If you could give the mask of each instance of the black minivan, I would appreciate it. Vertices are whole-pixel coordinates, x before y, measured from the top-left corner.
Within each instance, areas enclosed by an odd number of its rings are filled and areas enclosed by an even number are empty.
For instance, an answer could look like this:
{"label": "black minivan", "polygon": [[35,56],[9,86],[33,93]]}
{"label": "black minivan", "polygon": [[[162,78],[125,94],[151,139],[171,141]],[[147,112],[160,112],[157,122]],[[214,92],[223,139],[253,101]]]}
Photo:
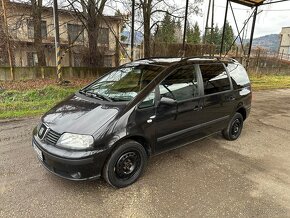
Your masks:
{"label": "black minivan", "polygon": [[221,131],[226,140],[235,140],[240,136],[244,122],[250,112],[252,95],[250,81],[246,71],[243,66],[233,59],[222,59],[214,57],[191,57],[189,58],[155,58],[138,60],[124,65],[114,70],[85,87],[58,104],[46,113],[41,119],[41,123],[34,129],[32,145],[44,167],[54,174],[70,180],[87,180],[102,177],[111,185],[118,188],[128,186],[137,180],[143,172],[149,157],[181,146]]}

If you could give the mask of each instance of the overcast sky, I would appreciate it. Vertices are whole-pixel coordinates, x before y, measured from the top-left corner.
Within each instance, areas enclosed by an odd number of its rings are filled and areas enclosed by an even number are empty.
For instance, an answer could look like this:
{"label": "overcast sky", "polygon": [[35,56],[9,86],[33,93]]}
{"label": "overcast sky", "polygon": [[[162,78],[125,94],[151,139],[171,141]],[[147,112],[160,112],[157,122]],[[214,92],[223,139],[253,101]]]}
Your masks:
{"label": "overcast sky", "polygon": [[[256,27],[254,34],[254,38],[262,36],[269,34],[278,34],[281,32],[281,28],[286,26],[290,27],[290,1],[286,2],[277,3],[269,5],[260,6],[258,11],[263,11],[258,14],[257,18]],[[240,30],[243,26],[243,23],[251,13],[252,9],[248,7],[233,3],[232,4],[237,22]],[[226,0],[215,0],[215,5],[214,18],[215,22],[221,27],[223,24],[224,17],[226,4]],[[206,14],[209,0],[204,0],[202,7],[203,13],[203,17],[194,16],[190,19],[197,19],[199,23],[201,28],[204,30],[205,25],[206,21]],[[233,17],[233,16],[229,7],[228,14],[228,20],[233,28],[235,32],[237,34]],[[251,27],[251,20],[248,26],[248,31],[247,38],[249,38]],[[182,0],[175,0],[177,1],[186,2]]]}
{"label": "overcast sky", "polygon": [[[260,6],[258,11],[263,11],[257,15],[257,19],[256,28],[254,34],[254,38],[262,36],[269,34],[278,34],[281,32],[281,28],[286,26],[290,26],[290,1],[286,2],[277,3],[263,6]],[[252,11],[250,7],[243,6],[235,3],[232,3],[237,22],[240,30],[243,26],[244,21],[248,18]],[[226,0],[215,0],[214,23],[217,23],[219,27],[223,26],[224,17],[226,4]],[[189,19],[192,26],[197,20],[203,32],[205,26],[206,20],[206,16],[209,0],[204,0],[203,4],[200,5],[202,12],[203,16],[190,15]],[[234,18],[229,7],[228,14],[228,20],[233,28],[236,35],[238,34],[235,27]],[[185,0],[170,0],[179,7],[185,7]],[[250,20],[247,33],[247,39],[250,35],[251,25],[251,20]],[[190,4],[196,0],[189,0]],[[122,6],[118,5],[121,10],[122,12]]]}

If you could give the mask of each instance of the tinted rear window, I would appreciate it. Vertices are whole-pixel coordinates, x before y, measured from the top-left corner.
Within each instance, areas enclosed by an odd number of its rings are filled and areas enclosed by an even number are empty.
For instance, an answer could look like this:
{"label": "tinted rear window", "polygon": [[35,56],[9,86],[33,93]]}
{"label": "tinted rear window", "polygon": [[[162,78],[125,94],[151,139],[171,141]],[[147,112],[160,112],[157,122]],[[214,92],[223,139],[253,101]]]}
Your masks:
{"label": "tinted rear window", "polygon": [[228,70],[232,80],[233,86],[235,88],[241,88],[246,86],[250,84],[250,81],[246,71],[243,66],[239,64],[229,63],[227,67]]}
{"label": "tinted rear window", "polygon": [[206,95],[220,92],[228,90],[230,90],[230,81],[229,79],[226,71],[223,64],[203,64],[205,65],[200,65],[200,69],[202,74],[204,86],[204,94]]}

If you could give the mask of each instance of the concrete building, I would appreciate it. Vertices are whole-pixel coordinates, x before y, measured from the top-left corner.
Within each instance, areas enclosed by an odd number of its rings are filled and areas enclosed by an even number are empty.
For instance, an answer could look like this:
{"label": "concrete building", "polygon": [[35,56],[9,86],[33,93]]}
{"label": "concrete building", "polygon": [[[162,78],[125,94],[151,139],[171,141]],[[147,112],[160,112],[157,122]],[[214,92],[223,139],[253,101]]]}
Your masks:
{"label": "concrete building", "polygon": [[[37,57],[33,42],[34,29],[31,17],[31,6],[32,5],[6,1],[8,18],[9,32],[9,36],[13,47],[14,65],[19,67],[24,66],[33,66],[37,65]],[[60,39],[61,43],[61,48],[63,56],[62,62],[62,66],[68,66],[79,67],[86,66],[88,43],[88,35],[85,29],[75,13],[76,12],[65,10],[59,10]],[[115,66],[119,63],[120,55],[118,40],[120,40],[120,34],[123,17],[121,16],[104,16],[104,19],[101,21],[98,40],[98,45],[102,52],[103,50],[104,66],[108,67]],[[42,34],[47,66],[55,66],[54,30],[53,17],[53,11],[51,7],[43,7],[42,18]]]}
{"label": "concrete building", "polygon": [[288,54],[290,55],[290,27],[283,27],[281,33],[280,32],[281,39],[280,44],[279,53]]}

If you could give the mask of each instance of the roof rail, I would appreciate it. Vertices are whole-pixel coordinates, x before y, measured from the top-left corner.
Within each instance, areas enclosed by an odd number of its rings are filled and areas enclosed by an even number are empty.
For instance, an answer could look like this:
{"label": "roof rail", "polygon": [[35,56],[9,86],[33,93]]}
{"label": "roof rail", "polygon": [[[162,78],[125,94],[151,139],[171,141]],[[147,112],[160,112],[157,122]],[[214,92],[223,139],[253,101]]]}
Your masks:
{"label": "roof rail", "polygon": [[186,57],[181,60],[187,61],[185,60],[196,59],[194,58],[199,59],[213,59],[220,60],[235,61],[236,63],[236,60],[232,58],[225,57],[215,56],[193,56],[189,57]]}
{"label": "roof rail", "polygon": [[192,59],[216,59],[218,61],[224,60],[229,61],[236,62],[238,61],[233,58],[224,57],[216,56],[193,56],[183,57],[171,56],[165,57],[167,56],[158,56],[154,57],[144,58],[133,60],[136,61],[148,60],[161,59],[173,59],[177,58],[176,59],[180,58],[181,60],[178,62],[182,62]]}

